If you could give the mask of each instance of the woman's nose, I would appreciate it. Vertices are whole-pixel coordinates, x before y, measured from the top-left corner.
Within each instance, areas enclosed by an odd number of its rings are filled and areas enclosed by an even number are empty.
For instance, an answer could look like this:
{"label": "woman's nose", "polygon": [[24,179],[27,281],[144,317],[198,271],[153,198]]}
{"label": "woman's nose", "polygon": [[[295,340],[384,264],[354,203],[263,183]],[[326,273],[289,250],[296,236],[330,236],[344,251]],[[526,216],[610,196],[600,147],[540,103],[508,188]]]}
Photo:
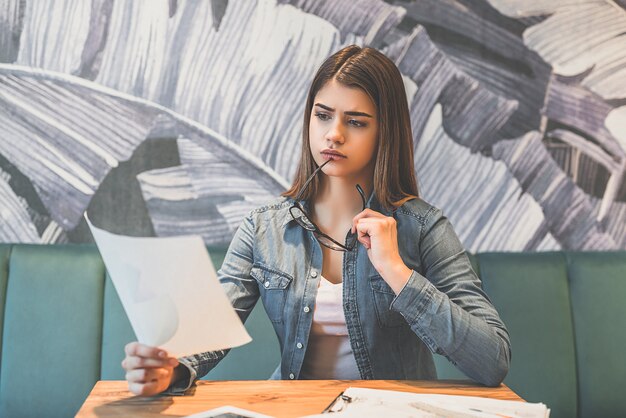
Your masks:
{"label": "woman's nose", "polygon": [[339,143],[343,143],[345,139],[344,136],[343,130],[340,124],[341,123],[334,123],[330,128],[326,135],[326,139],[330,141]]}

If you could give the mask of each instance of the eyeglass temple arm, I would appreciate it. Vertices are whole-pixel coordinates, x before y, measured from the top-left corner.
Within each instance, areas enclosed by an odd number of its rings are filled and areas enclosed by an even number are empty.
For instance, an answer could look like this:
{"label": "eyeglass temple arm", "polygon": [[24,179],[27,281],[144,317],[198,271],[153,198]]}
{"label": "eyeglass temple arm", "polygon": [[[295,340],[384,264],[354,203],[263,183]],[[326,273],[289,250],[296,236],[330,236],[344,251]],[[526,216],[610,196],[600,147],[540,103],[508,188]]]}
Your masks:
{"label": "eyeglass temple arm", "polygon": [[306,189],[309,184],[313,179],[318,172],[327,164],[331,161],[333,160],[329,159],[324,163],[317,168],[307,180],[301,188],[300,192],[298,194],[295,199],[296,202],[300,201],[300,199],[303,193]]}
{"label": "eyeglass temple arm", "polygon": [[360,195],[362,200],[363,206],[363,210],[365,210],[366,206],[366,200],[364,192],[362,188],[358,183],[356,186],[356,188]]}

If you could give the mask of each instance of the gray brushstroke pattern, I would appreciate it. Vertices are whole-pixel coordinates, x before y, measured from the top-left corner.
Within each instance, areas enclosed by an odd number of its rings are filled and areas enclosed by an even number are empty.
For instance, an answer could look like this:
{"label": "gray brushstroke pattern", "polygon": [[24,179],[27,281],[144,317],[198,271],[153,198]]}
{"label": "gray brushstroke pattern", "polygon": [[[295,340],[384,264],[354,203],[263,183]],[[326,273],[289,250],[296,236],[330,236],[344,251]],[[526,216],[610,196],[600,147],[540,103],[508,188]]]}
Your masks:
{"label": "gray brushstroke pattern", "polygon": [[441,105],[435,106],[415,153],[415,169],[426,200],[437,206],[445,209],[445,214],[454,226],[466,248],[473,252],[490,250],[506,241],[508,250],[514,251],[533,250],[542,244],[542,240],[546,241],[552,249],[559,248],[559,244],[548,234],[541,233],[541,240],[530,249],[527,247],[541,229],[544,219],[541,208],[529,194],[525,193],[504,163],[478,153],[471,153],[468,148],[460,145],[448,135],[441,125]]}
{"label": "gray brushstroke pattern", "polygon": [[[278,5],[270,1],[230,1],[218,29],[205,23],[214,19],[212,2],[187,2],[179,6],[175,15],[170,18],[166,8],[153,10],[134,2],[115,2],[110,18],[108,39],[99,54],[101,61],[95,81],[113,89],[155,101],[208,126],[259,156],[283,177],[290,178],[295,170],[296,161],[290,158],[298,152],[302,107],[308,85],[315,69],[326,56],[342,46],[338,30],[323,20],[287,5]],[[268,118],[268,110],[285,115],[280,118]],[[358,37],[347,35],[345,43],[360,42]],[[271,29],[276,27],[284,28],[280,35]],[[29,39],[38,35],[34,32],[28,32]]]}
{"label": "gray brushstroke pattern", "polygon": [[38,0],[36,1],[27,1],[21,37],[20,48],[16,64],[72,74],[81,66],[81,58],[90,27],[91,1],[75,0]]}
{"label": "gray brushstroke pattern", "polygon": [[23,25],[24,2],[20,0],[5,0],[0,3],[0,63],[11,63],[15,61],[18,55],[20,44],[20,37]]}
{"label": "gray brushstroke pattern", "polygon": [[28,213],[28,208],[26,202],[15,194],[8,182],[10,178],[8,174],[0,169],[0,202],[2,202],[0,209],[0,219],[3,219],[0,223],[0,242],[13,242],[36,243],[41,242],[38,232]]}
{"label": "gray brushstroke pattern", "polygon": [[622,149],[620,145],[606,127],[604,121],[613,108],[600,97],[577,85],[567,85],[555,79],[550,84],[546,106],[545,113],[549,118],[574,128],[590,136],[614,157],[622,159],[626,157],[626,151]]}
{"label": "gray brushstroke pattern", "polygon": [[551,68],[538,54],[528,49],[519,35],[510,31],[495,23],[485,19],[474,11],[454,1],[430,0],[422,0],[405,5],[408,15],[417,22],[432,28],[433,35],[431,39],[452,63],[465,74],[480,82],[484,87],[503,97],[517,102],[517,108],[500,131],[502,137],[517,137],[531,130],[539,130],[542,118],[541,111],[544,105],[547,85],[550,80]]}
{"label": "gray brushstroke pattern", "polygon": [[554,161],[542,143],[543,134],[533,131],[518,139],[511,141],[501,141],[493,147],[493,157],[504,161],[522,186],[542,207],[548,227],[553,236],[561,243],[564,249],[593,250],[607,250],[617,248],[616,241],[613,237],[605,232],[603,227],[595,220],[594,213],[595,208],[591,199],[566,176]]}
{"label": "gray brushstroke pattern", "polygon": [[[20,53],[20,60],[70,73],[77,69],[90,67],[100,83],[125,92],[157,101],[207,126],[259,158],[276,172],[268,177],[291,178],[298,154],[301,110],[306,87],[313,71],[325,56],[347,43],[379,42],[379,36],[399,36],[391,30],[403,12],[379,1],[358,2],[371,13],[376,7],[386,10],[381,15],[354,19],[341,15],[341,10],[350,10],[349,2],[290,2],[332,22],[335,26],[287,5],[276,5],[273,1],[245,2],[230,1],[223,16],[214,15],[215,5],[209,2],[183,2],[172,12],[171,3],[159,2],[151,14],[139,2],[115,1],[108,25],[93,26],[93,10],[70,1],[30,3],[21,43],[37,46]],[[537,124],[536,109],[542,98],[543,75],[476,60],[462,49],[443,43],[433,43],[418,26],[409,36],[403,36],[386,50],[404,66],[400,69],[415,81],[420,90],[411,103],[415,138],[420,139],[437,103],[443,106],[443,133],[470,151],[489,152],[491,147],[500,146],[506,130],[518,126],[525,116],[533,127]],[[512,61],[523,48],[518,40],[459,7],[452,7],[451,16],[458,21],[459,33],[464,22],[482,23],[488,36],[481,38],[480,30],[469,30],[466,35]],[[494,209],[470,201],[469,210],[479,219],[472,229],[460,231],[479,245],[490,240],[479,236],[479,229],[499,231],[512,225],[498,226],[485,211]],[[529,183],[521,173],[511,170],[530,196],[549,185],[559,185],[558,176],[564,173],[557,167],[542,182]],[[616,220],[623,219],[622,206],[614,202],[603,222],[609,232],[624,230]],[[46,25],[36,26],[47,17],[64,16],[71,37],[56,34]],[[555,244],[545,224],[529,240],[544,250]],[[158,181],[188,177],[187,191],[192,196],[197,193],[189,172],[165,171]],[[231,229],[223,214],[239,212],[234,208],[215,212],[226,236]],[[540,26],[546,19],[525,14],[520,20],[527,25]],[[111,29],[106,42],[92,42],[88,39],[102,39],[102,26]],[[600,209],[597,201],[585,195],[592,214]],[[434,9],[424,17],[433,23],[442,18]],[[497,186],[509,202],[513,197],[508,187]],[[103,49],[84,54],[85,45],[100,45]],[[598,113],[591,112],[594,119],[591,126],[600,126],[603,121]],[[445,188],[432,193],[434,199],[447,197]],[[492,242],[496,248],[506,248],[507,242],[498,240]],[[203,142],[184,132],[183,136],[198,144]],[[574,234],[585,235],[584,228],[574,227]],[[215,145],[209,139],[205,148],[212,152]],[[193,17],[184,12],[195,5]],[[240,45],[247,47],[232,54],[234,47]],[[279,36],[274,27],[286,28]],[[206,23],[220,21],[218,28]],[[532,147],[527,158],[537,154]],[[614,68],[600,62],[605,70]],[[517,84],[522,91],[512,91]],[[174,132],[181,128],[174,122]],[[575,195],[575,188],[565,191]],[[551,202],[539,200],[542,206]]]}
{"label": "gray brushstroke pattern", "polygon": [[575,2],[511,0],[488,0],[491,4],[504,14],[513,17],[544,15],[548,17],[527,29],[524,33],[524,42],[529,48],[538,52],[546,62],[552,64],[557,74],[571,75],[591,70],[580,84],[606,99],[626,99],[626,24],[626,12],[622,6],[611,0],[587,2],[583,1]]}
{"label": "gray brushstroke pattern", "polygon": [[319,0],[279,0],[279,3],[290,4],[308,13],[314,14],[326,20],[335,26],[342,33],[342,42],[346,41],[347,37],[352,34],[363,38],[364,44],[377,47],[381,45],[383,40],[391,30],[397,26],[406,14],[405,8],[391,5],[379,0],[361,0],[347,1]]}
{"label": "gray brushstroke pattern", "polygon": [[436,103],[441,103],[443,110],[443,125],[447,133],[474,152],[488,147],[500,139],[497,132],[517,108],[517,102],[495,93],[462,71],[433,44],[423,27],[417,26],[411,34],[392,45],[386,51],[389,57],[394,59],[400,70],[416,82],[420,90],[411,104],[411,114],[414,140],[418,143],[428,119]]}
{"label": "gray brushstroke pattern", "polygon": [[126,160],[150,130],[153,112],[138,108],[122,99],[95,91],[83,83],[72,82],[69,76],[53,76],[42,72],[0,65],[0,122],[1,130],[0,153],[8,159],[32,181],[43,203],[54,220],[68,230],[74,228],[105,175],[122,160]]}
{"label": "gray brushstroke pattern", "polygon": [[[201,234],[206,244],[222,244],[229,241],[244,216],[251,210],[280,193],[286,185],[271,180],[247,160],[239,158],[238,154],[232,149],[215,146],[210,135],[202,137],[196,133],[194,141],[182,137],[178,139],[182,166],[142,173],[138,177],[157,235],[164,236],[187,234]],[[201,147],[198,143],[203,144],[206,148]]]}
{"label": "gray brushstroke pattern", "polygon": [[107,42],[113,3],[107,0],[92,0],[92,4],[89,22],[89,28],[88,33],[82,53],[79,68],[75,71],[75,75],[90,80],[94,80],[100,70],[99,66],[102,59],[102,51]]}

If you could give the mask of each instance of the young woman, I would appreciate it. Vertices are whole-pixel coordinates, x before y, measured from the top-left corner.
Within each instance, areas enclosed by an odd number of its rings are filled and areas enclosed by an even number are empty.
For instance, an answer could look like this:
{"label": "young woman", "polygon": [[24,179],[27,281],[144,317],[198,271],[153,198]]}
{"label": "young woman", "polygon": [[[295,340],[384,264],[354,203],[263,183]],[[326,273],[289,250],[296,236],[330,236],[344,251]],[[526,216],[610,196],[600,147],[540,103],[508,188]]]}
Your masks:
{"label": "young woman", "polygon": [[[408,104],[400,71],[378,50],[351,45],[339,51],[323,62],[311,85],[304,114],[302,153],[293,185],[280,199],[252,211],[236,232],[218,276],[235,309],[244,321],[260,297],[274,326],[281,346],[281,363],[272,378],[287,379],[436,379],[436,372],[431,352],[444,355],[475,381],[488,385],[498,385],[507,373],[511,356],[508,332],[485,294],[453,229],[440,210],[420,199],[414,174],[413,147]],[[134,342],[127,345],[123,365],[131,392],[143,395],[187,390],[197,378],[209,372],[228,351],[209,352],[178,359],[171,358],[162,350]]]}

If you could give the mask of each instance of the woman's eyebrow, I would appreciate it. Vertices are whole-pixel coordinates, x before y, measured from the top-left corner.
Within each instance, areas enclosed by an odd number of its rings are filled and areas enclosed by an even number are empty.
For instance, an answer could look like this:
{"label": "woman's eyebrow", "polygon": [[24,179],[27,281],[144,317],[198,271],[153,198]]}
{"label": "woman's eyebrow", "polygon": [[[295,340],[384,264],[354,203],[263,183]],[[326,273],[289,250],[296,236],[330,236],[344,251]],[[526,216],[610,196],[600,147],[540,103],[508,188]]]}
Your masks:
{"label": "woman's eyebrow", "polygon": [[[359,116],[371,118],[374,117],[369,114],[363,112],[351,111],[347,111],[349,112],[344,112],[345,115],[355,116]],[[318,106],[328,111],[334,112],[336,110],[328,106],[324,105],[320,103],[315,103],[315,106]]]}

